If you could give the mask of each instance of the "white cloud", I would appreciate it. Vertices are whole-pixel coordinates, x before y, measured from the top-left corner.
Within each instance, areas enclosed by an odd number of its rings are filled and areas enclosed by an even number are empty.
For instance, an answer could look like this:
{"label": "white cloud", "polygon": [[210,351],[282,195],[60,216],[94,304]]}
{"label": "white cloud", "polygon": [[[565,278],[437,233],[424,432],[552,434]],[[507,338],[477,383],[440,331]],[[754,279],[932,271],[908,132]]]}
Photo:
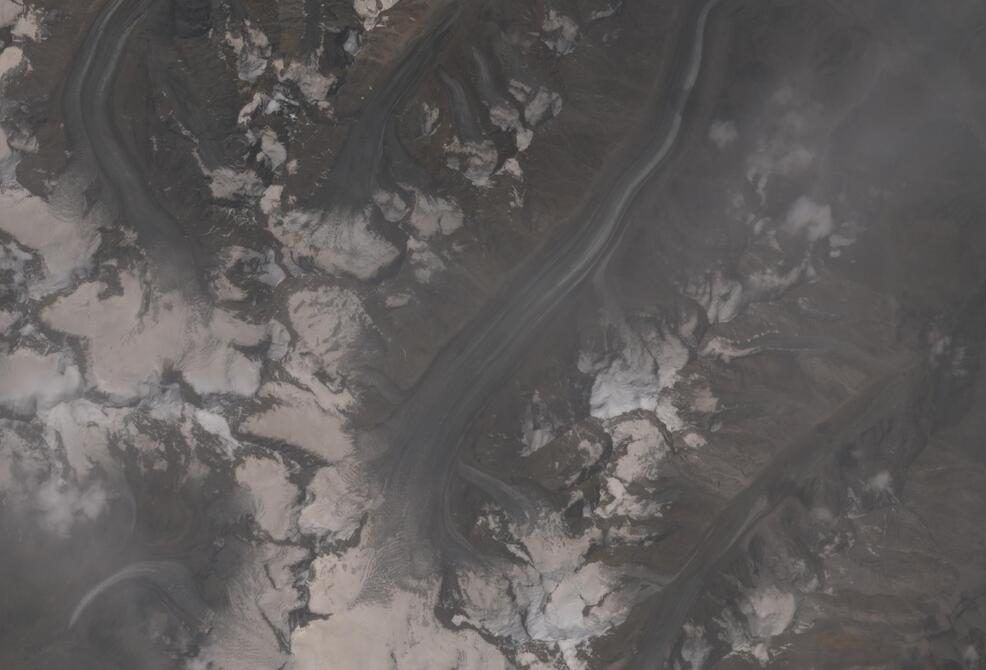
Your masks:
{"label": "white cloud", "polygon": [[824,205],[807,196],[800,196],[788,211],[785,221],[785,228],[790,234],[803,236],[809,243],[830,236],[834,230],[833,216],[830,205]]}
{"label": "white cloud", "polygon": [[708,133],[708,137],[720,150],[735,142],[738,136],[738,129],[736,123],[732,121],[714,121],[710,126]]}
{"label": "white cloud", "polygon": [[0,355],[0,405],[19,413],[28,414],[49,408],[77,393],[81,385],[81,374],[72,357],[68,354],[58,353],[43,355],[27,349],[19,349],[9,354]]}

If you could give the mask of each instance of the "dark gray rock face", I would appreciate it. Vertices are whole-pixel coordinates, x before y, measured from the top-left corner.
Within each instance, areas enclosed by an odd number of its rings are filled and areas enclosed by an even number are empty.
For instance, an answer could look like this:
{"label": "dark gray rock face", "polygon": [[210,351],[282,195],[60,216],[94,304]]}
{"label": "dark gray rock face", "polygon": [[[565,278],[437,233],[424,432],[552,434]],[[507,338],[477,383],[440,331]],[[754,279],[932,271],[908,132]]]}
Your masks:
{"label": "dark gray rock face", "polygon": [[190,38],[204,35],[212,27],[211,2],[207,0],[173,0],[174,36],[181,38]]}

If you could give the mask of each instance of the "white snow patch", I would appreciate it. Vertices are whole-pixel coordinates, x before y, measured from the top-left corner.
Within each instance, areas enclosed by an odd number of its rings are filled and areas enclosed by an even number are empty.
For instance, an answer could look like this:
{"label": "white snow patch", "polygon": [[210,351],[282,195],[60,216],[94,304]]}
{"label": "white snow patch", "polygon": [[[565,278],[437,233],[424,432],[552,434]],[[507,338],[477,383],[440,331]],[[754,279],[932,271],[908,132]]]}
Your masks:
{"label": "white snow patch", "polygon": [[491,177],[495,171],[498,160],[498,153],[493,142],[489,140],[462,142],[457,137],[445,145],[447,166],[451,169],[458,171],[476,186],[488,186]]}
{"label": "white snow patch", "polygon": [[661,462],[666,456],[669,449],[653,417],[637,413],[608,423],[607,428],[614,442],[613,458],[608,466],[601,488],[599,504],[593,512],[595,516],[605,519],[624,517],[634,520],[648,519],[660,515],[663,504],[654,500],[647,492],[642,496],[632,494],[628,489],[634,484],[645,484],[658,477]]}
{"label": "white snow patch", "polygon": [[392,295],[388,295],[385,299],[385,307],[392,309],[402,307],[410,303],[412,296],[408,293],[402,293],[404,292]]}
{"label": "white snow patch", "polygon": [[775,139],[769,142],[761,142],[757,150],[747,158],[746,176],[748,181],[754,185],[762,202],[766,199],[766,189],[770,179],[777,174],[786,177],[793,177],[804,173],[814,162],[814,153],[806,147],[799,143],[790,143],[781,139]]}
{"label": "white snow patch", "polygon": [[40,11],[35,10],[25,12],[17,19],[12,28],[11,33],[12,37],[23,40],[40,41],[44,35],[42,28],[42,22],[43,16]]}
{"label": "white snow patch", "polygon": [[123,429],[122,423],[128,410],[103,407],[83,398],[77,398],[67,402],[60,403],[44,413],[44,417],[46,440],[50,445],[61,444],[64,448],[66,459],[78,478],[88,475],[93,466],[97,464],[110,473],[115,469],[114,460],[109,451],[109,446],[112,435]]}
{"label": "white snow patch", "polygon": [[697,432],[688,432],[683,439],[684,443],[689,447],[695,449],[706,445],[707,441],[704,436]]}
{"label": "white snow patch", "polygon": [[620,454],[612,471],[615,476],[625,482],[631,482],[643,479],[656,479],[659,473],[659,464],[668,453],[669,448],[654,420],[645,416],[634,416],[608,425],[608,430]]}
{"label": "white snow patch", "polygon": [[329,104],[325,99],[331,89],[337,83],[337,78],[333,75],[324,75],[319,71],[318,58],[314,56],[305,61],[292,61],[287,65],[280,59],[275,60],[274,64],[277,71],[278,80],[282,82],[289,81],[295,82],[304,97],[311,103],[324,108]]}
{"label": "white snow patch", "polygon": [[456,582],[462,598],[462,610],[453,617],[453,623],[457,624],[468,623],[497,637],[509,637],[520,640],[525,640],[528,636],[524,626],[523,613],[514,603],[504,597],[504,593],[509,593],[512,585],[508,575],[518,578],[516,573],[501,574],[495,571],[479,572],[470,571],[460,571],[456,576]]}
{"label": "white snow patch", "polygon": [[[639,587],[625,582],[617,570],[602,563],[583,563],[590,546],[601,537],[596,528],[576,537],[568,535],[559,516],[549,513],[542,515],[529,529],[512,528],[521,545],[506,545],[526,565],[516,565],[509,569],[478,573],[461,572],[458,577],[463,609],[453,620],[457,622],[467,622],[494,635],[512,638],[518,644],[533,639],[552,644],[572,667],[582,667],[576,653],[583,642],[603,634],[623,622],[640,593]],[[505,592],[512,594],[511,598],[502,597]]]}
{"label": "white snow patch", "polygon": [[286,540],[291,533],[295,512],[294,505],[298,492],[296,488],[288,479],[288,470],[281,461],[268,458],[248,457],[236,470],[236,479],[240,486],[249,491],[253,500],[253,513],[258,525],[275,540]]}
{"label": "white snow patch", "polygon": [[214,198],[225,200],[235,200],[243,198],[255,198],[263,195],[265,188],[262,181],[254,172],[249,170],[241,171],[226,167],[220,167],[213,170],[207,169],[203,163],[202,168],[204,174],[210,179],[210,190]]}
{"label": "white snow patch", "polygon": [[544,18],[541,25],[542,33],[541,39],[548,47],[560,55],[566,55],[574,51],[579,32],[578,24],[571,18],[553,9],[549,9]]}
{"label": "white snow patch", "polygon": [[287,150],[279,140],[276,132],[268,128],[261,132],[261,152],[265,163],[269,166],[271,170],[276,172],[286,161],[287,157]]}
{"label": "white snow patch", "polygon": [[625,589],[617,571],[600,562],[593,562],[584,565],[560,581],[551,592],[541,611],[528,618],[527,627],[533,639],[563,641],[568,643],[579,642],[598,636],[623,623],[634,600],[636,589]]}
{"label": "white snow patch", "polygon": [[219,255],[217,272],[212,279],[213,289],[219,300],[243,300],[247,298],[247,292],[235,283],[230,274],[234,269],[239,277],[249,278],[271,287],[277,287],[286,277],[284,270],[277,264],[274,250],[268,249],[265,253],[236,245],[225,248]]}
{"label": "white snow patch", "polygon": [[54,477],[44,482],[35,490],[35,504],[41,515],[42,525],[53,534],[63,536],[67,535],[71,527],[80,520],[94,520],[100,517],[106,507],[107,499],[106,492],[98,483],[94,482],[82,488],[71,482]]}
{"label": "white snow patch", "polygon": [[616,0],[607,4],[603,9],[593,10],[589,15],[589,20],[594,21],[611,17],[615,15],[623,5],[622,0]]}
{"label": "white snow patch", "polygon": [[409,207],[401,195],[397,192],[377,189],[372,196],[373,201],[385,219],[389,222],[396,223],[404,219],[407,215]]}
{"label": "white snow patch", "polygon": [[241,431],[258,437],[282,441],[310,452],[331,462],[342,460],[352,452],[352,441],[345,429],[345,420],[340,410],[352,401],[348,393],[340,393],[338,397],[339,408],[323,407],[312,393],[294,385],[282,382],[270,382],[261,387],[257,397],[269,401],[270,408],[261,410],[247,418],[239,427]]}
{"label": "white snow patch", "polygon": [[0,209],[4,213],[0,220],[0,228],[12,236],[22,245],[37,252],[44,263],[45,275],[43,280],[31,283],[29,291],[33,297],[42,297],[70,286],[73,281],[86,273],[91,266],[93,257],[100,243],[100,235],[88,220],[70,220],[55,214],[41,198],[31,195],[26,190],[16,187],[11,189],[0,188]]}
{"label": "white snow patch", "polygon": [[793,594],[782,591],[773,586],[763,586],[747,593],[739,606],[744,620],[739,623],[728,610],[719,621],[724,627],[725,641],[732,647],[733,652],[751,656],[765,667],[770,661],[769,643],[771,638],[784,632],[792,624],[797,608],[796,601]]}
{"label": "white snow patch", "polygon": [[0,89],[2,89],[3,80],[9,75],[15,74],[21,70],[29,67],[21,48],[16,46],[9,46],[0,53]]}
{"label": "white snow patch", "polygon": [[344,51],[351,56],[355,57],[362,45],[362,37],[357,30],[347,29],[346,38],[343,44]]}
{"label": "white snow patch", "polygon": [[489,107],[489,117],[492,124],[503,131],[515,133],[515,142],[519,152],[523,152],[528,148],[533,137],[533,133],[524,127],[518,110],[510,104],[501,102]]}
{"label": "white snow patch", "polygon": [[28,286],[28,277],[30,273],[30,265],[33,259],[32,255],[26,251],[15,242],[10,243],[0,243],[0,275],[3,279],[0,295],[13,295],[22,300]]}
{"label": "white snow patch", "polygon": [[290,566],[304,559],[307,553],[303,548],[266,543],[254,548],[243,557],[242,567],[229,577],[228,608],[235,616],[217,617],[197,657],[188,664],[188,670],[203,670],[217,668],[244,670],[266,670],[284,667],[290,658],[281,647],[282,640],[290,636],[289,613],[302,605],[301,596],[291,582]]}
{"label": "white snow patch", "polygon": [[637,409],[655,410],[657,403],[658,390],[654,359],[642,346],[628,346],[617,358],[597,375],[593,383],[590,399],[591,416],[601,419],[609,419]]}
{"label": "white snow patch", "polygon": [[237,121],[238,125],[244,125],[248,124],[254,114],[264,105],[270,100],[269,96],[261,92],[256,92],[248,103],[243,106],[239,111]]}
{"label": "white snow patch", "polygon": [[299,521],[299,527],[303,533],[324,537],[331,541],[342,541],[349,540],[359,527],[362,516],[371,507],[368,493],[363,486],[358,483],[354,477],[338,466],[330,466],[319,469],[308,488],[309,501],[302,509]]}
{"label": "white snow patch", "polygon": [[[457,623],[467,622],[493,635],[510,638],[519,643],[534,639],[553,644],[570,663],[579,663],[576,653],[583,642],[603,634],[622,623],[640,594],[639,586],[626,583],[617,570],[599,562],[585,563],[584,558],[590,547],[600,536],[598,529],[591,529],[581,536],[573,537],[568,535],[558,514],[548,513],[539,517],[531,527],[524,529],[512,528],[520,543],[506,545],[524,564],[487,572],[463,572],[458,575],[459,590],[463,599],[461,612],[452,619]],[[503,593],[510,593],[513,597],[505,598]]]}
{"label": "white snow patch", "polygon": [[5,28],[13,25],[24,9],[22,3],[11,0],[0,0],[0,28]]}
{"label": "white snow patch", "polygon": [[407,246],[410,257],[410,263],[416,279],[422,283],[429,283],[433,277],[444,270],[446,266],[440,257],[432,250],[428,247],[427,243],[412,238],[407,241]]}
{"label": "white snow patch", "polygon": [[359,547],[349,549],[341,555],[327,554],[316,558],[312,564],[312,576],[308,584],[310,596],[308,606],[310,611],[317,614],[332,615],[344,612],[355,604],[363,586],[370,567],[370,557],[367,551]]}
{"label": "white snow patch", "polygon": [[753,346],[745,347],[740,346],[724,337],[717,336],[708,340],[701,350],[700,356],[718,359],[727,364],[736,359],[752,355],[760,352],[761,348]]}
{"label": "white snow patch", "polygon": [[534,94],[527,100],[524,110],[524,117],[529,126],[536,126],[548,119],[558,116],[562,108],[562,97],[556,92],[552,91],[544,86],[540,86]]}
{"label": "white snow patch", "polygon": [[866,483],[866,487],[872,491],[881,492],[892,492],[893,488],[893,478],[889,471],[884,470],[878,472],[869,479]]}
{"label": "white snow patch", "polygon": [[740,606],[746,616],[751,634],[757,638],[765,639],[781,634],[789,627],[793,620],[796,610],[796,602],[793,594],[782,591],[773,586],[765,586],[757,589],[747,594],[747,600]]}
{"label": "white snow patch", "polygon": [[333,670],[363,670],[367,668],[399,668],[403,670],[433,670],[437,668],[468,668],[472,670],[506,670],[509,666],[499,651],[472,630],[453,631],[443,626],[434,616],[438,587],[437,583],[422,585],[413,592],[402,590],[394,592],[387,603],[361,601],[353,607],[334,614],[329,619],[313,621],[293,631],[291,637],[293,656],[287,670],[324,670],[326,659],[332,659]]}
{"label": "white snow patch", "polygon": [[738,281],[725,277],[721,272],[717,270],[699,278],[693,279],[686,288],[685,293],[705,309],[709,324],[725,323],[730,321],[738,315],[743,306],[743,287]]}
{"label": "white snow patch", "polygon": [[318,268],[328,273],[347,274],[363,280],[373,279],[398,259],[400,253],[396,247],[370,229],[370,216],[368,210],[345,212],[338,211],[329,213],[309,210],[296,210],[279,217],[271,217],[271,231],[288,249],[294,257],[311,257]]}
{"label": "white snow patch", "polygon": [[381,14],[389,10],[398,4],[399,0],[353,0],[353,6],[356,13],[363,21],[364,28],[368,31],[376,27],[381,21]]}
{"label": "white snow patch", "polygon": [[562,425],[551,413],[547,405],[541,397],[539,391],[534,391],[531,400],[525,411],[521,426],[522,438],[525,446],[520,455],[525,456],[531,455],[555,439]]}
{"label": "white snow patch", "polygon": [[436,131],[440,117],[440,108],[436,105],[432,105],[427,102],[422,102],[422,134],[427,137],[432,135]]}
{"label": "white snow patch", "polygon": [[296,291],[289,299],[287,305],[290,322],[299,339],[296,348],[297,355],[316,361],[321,369],[327,370],[333,375],[338,374],[336,369],[346,355],[360,340],[365,332],[373,327],[358,295],[350,290],[333,286],[323,286],[319,288]]}
{"label": "white snow patch", "polygon": [[271,51],[271,45],[266,35],[246,21],[240,34],[225,33],[225,42],[232,48],[237,58],[237,72],[239,79],[251,83],[255,82],[266,70]]}
{"label": "white snow patch", "polygon": [[138,278],[124,271],[118,276],[123,293],[100,297],[110,287],[102,282],[90,282],[81,285],[72,293],[58,299],[42,312],[42,319],[52,328],[87,338],[87,381],[113,398],[123,401],[144,396],[157,385],[166,366],[172,366],[181,371],[190,385],[200,394],[225,393],[248,396],[255,392],[259,383],[260,365],[236,350],[233,345],[252,346],[262,341],[267,330],[263,327],[240,321],[228,312],[216,309],[208,313],[199,312],[176,293],[145,293]]}
{"label": "white snow patch", "polygon": [[703,626],[685,622],[683,628],[685,635],[681,650],[681,658],[687,665],[681,670],[705,670],[707,661],[712,654],[712,648],[705,638],[705,630]]}
{"label": "white snow patch", "polygon": [[431,195],[416,189],[414,189],[414,203],[409,222],[419,238],[426,239],[436,234],[449,235],[462,227],[464,219],[463,211],[455,200],[449,197]]}
{"label": "white snow patch", "polygon": [[259,205],[262,212],[268,216],[280,208],[283,189],[283,185],[275,185],[273,184],[266,188],[261,198]]}
{"label": "white snow patch", "polygon": [[807,277],[811,277],[814,271],[811,266],[811,255],[806,253],[801,262],[785,271],[780,265],[773,267],[767,267],[760,271],[749,274],[744,280],[746,302],[775,299]]}
{"label": "white snow patch", "polygon": [[219,439],[221,443],[226,449],[227,455],[233,455],[239,445],[236,439],[232,435],[228,422],[224,417],[214,412],[202,409],[196,409],[194,413],[196,421],[203,430]]}
{"label": "white snow patch", "polygon": [[3,310],[0,310],[0,336],[6,335],[11,328],[19,322],[21,316],[15,312]]}
{"label": "white snow patch", "polygon": [[516,157],[506,159],[497,174],[505,174],[510,176],[519,181],[522,181],[524,176],[522,168]]}
{"label": "white snow patch", "polygon": [[106,509],[107,495],[100,483],[78,474],[74,478],[63,472],[57,443],[42,437],[29,424],[0,418],[0,490],[4,491],[4,509],[13,509],[23,514],[31,514],[37,517],[38,527],[46,533],[59,538],[67,536],[75,524],[97,520]]}
{"label": "white snow patch", "polygon": [[625,517],[635,520],[643,520],[652,518],[660,514],[662,505],[658,502],[639,498],[629,493],[624,482],[614,477],[605,477],[599,506],[594,510],[594,514],[600,518],[607,519],[618,517]]}
{"label": "white snow patch", "polygon": [[590,398],[591,416],[606,420],[637,409],[655,411],[671,430],[678,430],[682,423],[673,406],[667,398],[667,394],[678,380],[678,373],[687,363],[690,355],[688,349],[678,337],[672,334],[649,333],[642,335],[625,326],[621,330],[624,346],[623,350],[595,376]]}

